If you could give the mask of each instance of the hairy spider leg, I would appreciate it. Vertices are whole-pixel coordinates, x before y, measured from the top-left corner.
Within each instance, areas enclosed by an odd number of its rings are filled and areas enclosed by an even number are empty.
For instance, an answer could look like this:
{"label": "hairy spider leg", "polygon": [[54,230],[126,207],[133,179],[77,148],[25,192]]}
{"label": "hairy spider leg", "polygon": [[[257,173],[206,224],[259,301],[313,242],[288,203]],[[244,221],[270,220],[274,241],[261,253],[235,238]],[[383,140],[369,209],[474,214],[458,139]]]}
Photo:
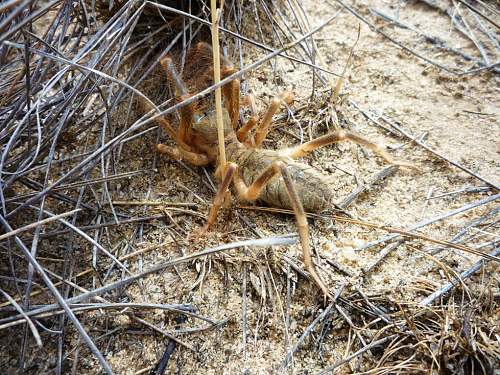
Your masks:
{"label": "hairy spider leg", "polygon": [[158,144],[156,147],[158,152],[163,154],[167,154],[171,158],[178,161],[184,160],[193,165],[198,166],[205,166],[209,165],[210,161],[208,157],[204,154],[197,153],[186,150],[180,147],[173,147],[163,144]]}
{"label": "hairy spider leg", "polygon": [[239,199],[249,201],[255,201],[258,197],[260,193],[271,179],[280,174],[284,181],[285,185],[295,216],[298,228],[303,255],[304,264],[306,269],[323,293],[325,298],[332,298],[330,293],[324,282],[319,275],[313,262],[311,252],[309,232],[309,228],[306,215],[304,209],[294,185],[293,181],[287,169],[287,165],[281,161],[276,161],[265,170],[261,174],[250,186],[247,186],[237,171],[234,177],[234,182],[238,195]]}
{"label": "hairy spider leg", "polygon": [[[182,80],[176,70],[171,58],[168,56],[161,59],[160,63],[170,81],[175,85],[177,100],[180,102],[189,98],[190,96]],[[192,138],[192,128],[194,113],[194,109],[192,104],[188,104],[179,109],[180,119],[180,125],[178,129],[178,139],[182,142],[189,144],[191,144]]]}
{"label": "hairy spider leg", "polygon": [[246,96],[244,100],[244,104],[250,108],[251,115],[247,121],[236,132],[238,140],[243,143],[248,143],[249,146],[253,147],[255,146],[253,136],[247,141],[247,137],[249,133],[256,125],[258,121],[257,109],[253,92],[249,92]]}
{"label": "hairy spider leg", "polygon": [[302,157],[319,148],[328,145],[344,141],[349,141],[364,146],[381,157],[387,162],[394,165],[408,168],[417,169],[413,164],[395,160],[386,150],[385,148],[361,136],[351,132],[342,130],[327,134],[297,146],[283,150],[282,154],[295,159]]}
{"label": "hairy spider leg", "polygon": [[286,91],[278,96],[276,96],[272,99],[264,116],[262,120],[257,127],[255,133],[255,146],[258,147],[260,146],[266,137],[269,131],[269,127],[272,121],[273,116],[277,111],[282,103],[291,104],[293,100],[293,96],[290,92]]}
{"label": "hairy spider leg", "polygon": [[224,201],[230,185],[233,179],[235,173],[237,169],[237,164],[229,162],[227,165],[224,175],[222,179],[211,207],[209,213],[206,224],[202,230],[202,234],[208,231],[209,229],[216,221],[218,212]]}

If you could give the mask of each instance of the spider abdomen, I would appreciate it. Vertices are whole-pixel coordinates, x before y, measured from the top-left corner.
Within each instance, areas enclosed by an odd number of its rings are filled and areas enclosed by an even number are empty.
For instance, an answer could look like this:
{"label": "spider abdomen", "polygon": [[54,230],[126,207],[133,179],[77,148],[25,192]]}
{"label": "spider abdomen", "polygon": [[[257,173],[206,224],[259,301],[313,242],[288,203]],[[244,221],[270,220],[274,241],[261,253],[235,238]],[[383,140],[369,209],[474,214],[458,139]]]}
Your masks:
{"label": "spider abdomen", "polygon": [[[239,168],[238,172],[247,186],[249,186],[270,166],[277,161],[281,161],[285,163],[290,174],[296,190],[306,212],[320,212],[332,207],[334,198],[332,188],[332,182],[326,175],[322,174],[307,164],[301,163],[283,155],[279,151],[260,149],[252,149],[238,152],[235,156],[234,161],[238,164]],[[273,207],[292,209],[288,194],[283,180],[280,174],[277,174],[263,189],[257,199]]]}

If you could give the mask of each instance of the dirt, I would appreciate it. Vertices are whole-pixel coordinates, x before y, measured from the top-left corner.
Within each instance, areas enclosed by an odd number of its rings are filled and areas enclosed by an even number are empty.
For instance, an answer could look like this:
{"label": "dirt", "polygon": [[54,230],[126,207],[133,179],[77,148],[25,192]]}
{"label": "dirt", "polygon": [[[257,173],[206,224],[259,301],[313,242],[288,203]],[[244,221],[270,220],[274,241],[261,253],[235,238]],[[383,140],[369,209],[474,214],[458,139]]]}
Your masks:
{"label": "dirt", "polygon": [[[449,164],[408,139],[393,136],[364,117],[352,103],[376,117],[386,116],[417,138],[423,135],[425,144],[488,180],[499,184],[499,129],[498,75],[486,72],[457,77],[438,69],[396,46],[362,23],[358,42],[341,91],[342,102],[337,105],[343,126],[387,147],[394,158],[414,164],[418,171],[400,169],[362,194],[347,210],[354,217],[377,224],[404,228],[494,194],[492,190],[465,192],[467,188],[484,187],[485,183]],[[123,292],[128,302],[168,304],[186,303],[195,306],[198,314],[221,324],[207,329],[207,323],[193,318],[181,323],[170,313],[159,310],[143,310],[140,317],[168,332],[187,328],[200,329],[197,333],[179,333],[176,337],[180,340],[168,364],[167,373],[244,374],[290,373],[297,374],[315,374],[345,357],[352,344],[353,333],[342,319],[334,320],[324,337],[315,331],[293,356],[293,365],[282,371],[280,367],[288,352],[305,330],[324,309],[322,294],[312,282],[288,267],[283,257],[302,268],[300,246],[232,250],[185,264],[146,277]],[[156,134],[149,133],[128,143],[118,157],[121,170],[147,170],[154,183],[135,177],[121,182],[113,198],[119,200],[193,203],[195,213],[165,203],[161,206],[125,207],[132,216],[168,212],[171,217],[146,228],[141,245],[133,250],[155,247],[127,263],[132,272],[209,247],[254,237],[293,233],[297,231],[293,216],[237,207],[237,202],[220,214],[214,229],[204,239],[196,240],[189,236],[202,225],[213,195],[213,170],[193,167],[155,154]],[[333,292],[345,284],[345,294],[358,288],[371,295],[381,295],[393,300],[417,303],[448,281],[440,262],[459,273],[478,260],[478,256],[447,248],[432,258],[423,254],[437,245],[421,240],[410,240],[402,244],[369,273],[362,272],[377,259],[381,246],[358,252],[362,245],[382,237],[388,233],[324,216],[310,221],[312,247],[321,255],[320,272]],[[281,148],[314,138],[336,128],[331,113],[323,111],[329,98],[327,87],[317,85],[315,101],[310,104],[313,78],[309,68],[278,58],[247,75],[243,86],[254,89],[261,111],[272,96],[285,90],[293,91],[296,101],[289,107],[294,116],[283,116],[276,122],[265,147]],[[120,328],[120,333],[101,339],[106,343],[105,356],[117,374],[147,374],[162,356],[168,339],[163,335],[150,330],[117,311],[105,315],[98,312],[86,315],[86,321],[101,329]],[[344,143],[320,149],[303,161],[328,174],[339,201],[388,165],[378,157],[354,144]],[[356,8],[372,7],[393,14],[399,3],[401,19],[472,54],[474,50],[470,42],[452,28],[448,17],[418,2],[355,1]],[[330,70],[340,73],[357,38],[358,21],[344,10],[333,22],[315,35],[316,43]],[[377,20],[376,25],[396,37],[400,42],[445,65],[467,69],[470,65],[447,53],[440,52],[411,32]],[[485,214],[497,205],[491,203],[424,227],[420,233],[436,239],[449,240],[468,222]],[[313,28],[340,9],[337,3],[306,0],[302,3]],[[98,361],[81,345],[77,374],[100,374]],[[377,362],[369,355],[340,367],[336,373],[366,372]],[[467,246],[476,246],[498,238],[494,227],[478,234]],[[126,225],[115,236],[117,248],[126,248],[125,241],[136,233]],[[243,60],[247,65],[263,55],[263,51],[248,46]],[[327,259],[339,264],[344,272],[329,266]],[[76,334],[69,347],[77,345]],[[290,293],[287,297],[287,272]],[[354,322],[360,329],[364,322]]]}

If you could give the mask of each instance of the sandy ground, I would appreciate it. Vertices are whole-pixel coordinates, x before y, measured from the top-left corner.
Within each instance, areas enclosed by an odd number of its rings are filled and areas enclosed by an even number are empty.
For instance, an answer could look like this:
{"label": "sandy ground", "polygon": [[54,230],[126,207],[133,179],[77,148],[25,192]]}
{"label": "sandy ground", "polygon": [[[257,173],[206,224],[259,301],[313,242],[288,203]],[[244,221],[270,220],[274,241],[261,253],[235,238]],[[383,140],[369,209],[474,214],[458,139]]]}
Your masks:
{"label": "sandy ground", "polygon": [[[360,37],[342,91],[342,103],[338,107],[342,125],[388,147],[394,158],[415,164],[420,171],[398,171],[362,194],[346,211],[366,221],[403,228],[492,195],[492,191],[462,192],[428,200],[427,197],[486,185],[477,179],[443,161],[412,142],[393,136],[368,120],[353,106],[352,101],[375,117],[386,116],[416,137],[424,136],[424,143],[488,180],[499,182],[498,76],[486,72],[458,78],[445,73],[405,52],[362,24]],[[200,332],[177,335],[184,345],[178,345],[168,365],[168,373],[243,374],[277,373],[287,353],[307,327],[323,310],[323,302],[316,285],[286,267],[285,256],[301,267],[299,246],[268,249],[247,249],[232,251],[176,267],[148,277],[124,291],[124,298],[132,302],[165,303],[188,303],[197,307],[199,314],[222,323],[218,328],[204,329],[206,323],[193,319],[180,324],[168,313],[152,309],[142,316],[164,330],[200,328]],[[382,295],[392,299],[416,303],[447,281],[436,260],[458,271],[464,270],[479,258],[472,255],[448,249],[439,253],[434,260],[421,254],[436,245],[416,239],[402,244],[371,272],[364,274],[362,270],[376,260],[381,246],[357,253],[355,249],[387,233],[320,217],[311,221],[311,242],[316,252],[321,253],[320,273],[333,291],[346,284],[346,292],[359,288],[369,295]],[[172,217],[148,227],[143,236],[143,247],[158,246],[138,260],[127,263],[133,272],[163,261],[223,243],[250,238],[297,232],[292,216],[239,208],[234,201],[232,210],[224,210],[212,232],[202,241],[185,240],[190,232],[203,226],[204,218],[189,213],[155,207],[131,208],[136,214],[168,212]],[[292,64],[286,59],[276,59],[248,75],[245,84],[254,90],[261,110],[275,93],[291,88],[296,99],[290,110],[294,115],[276,122],[266,147],[273,148],[286,147],[333,130],[332,116],[321,102],[328,99],[324,86],[319,87],[316,102],[308,104],[312,88],[312,74],[307,67]],[[153,169],[154,183],[150,186],[139,178],[121,182],[114,199],[194,203],[193,210],[204,216],[213,195],[208,177],[214,171],[189,166],[154,154],[155,135],[150,134],[128,144],[121,153],[123,170]],[[97,329],[123,328],[119,333],[105,339],[105,355],[117,374],[136,374],[151,368],[160,358],[166,346],[166,337],[139,326],[127,316],[95,313],[86,316]],[[353,144],[343,144],[321,149],[303,160],[328,175],[339,202],[356,187],[387,166],[381,159]],[[319,332],[308,338],[294,356],[293,364],[285,373],[313,374],[345,357],[350,330],[342,320],[335,320],[318,344]],[[356,39],[359,21],[344,11],[331,24],[314,36],[329,70],[340,72]],[[469,42],[454,31],[447,18],[418,3],[401,1],[400,17],[430,34],[437,35],[458,47],[472,50]],[[495,204],[489,204],[426,227],[421,232],[436,239],[449,239],[468,222],[490,211]],[[410,32],[377,23],[401,42],[447,65],[467,68],[458,59],[434,49]],[[306,0],[303,4],[313,28],[339,9],[335,2],[318,2]],[[77,374],[99,373],[97,362],[81,348]],[[398,2],[365,0],[354,3],[393,13]],[[369,370],[374,363],[365,357],[363,362],[353,362],[340,368],[338,374]],[[480,233],[468,246],[493,241],[495,233]],[[263,54],[249,47],[244,59],[247,64]],[[120,234],[122,240],[132,236],[133,231],[124,226]],[[339,263],[345,273],[333,268],[326,260]],[[287,271],[292,295],[287,297]],[[307,110],[296,110],[307,105]]]}

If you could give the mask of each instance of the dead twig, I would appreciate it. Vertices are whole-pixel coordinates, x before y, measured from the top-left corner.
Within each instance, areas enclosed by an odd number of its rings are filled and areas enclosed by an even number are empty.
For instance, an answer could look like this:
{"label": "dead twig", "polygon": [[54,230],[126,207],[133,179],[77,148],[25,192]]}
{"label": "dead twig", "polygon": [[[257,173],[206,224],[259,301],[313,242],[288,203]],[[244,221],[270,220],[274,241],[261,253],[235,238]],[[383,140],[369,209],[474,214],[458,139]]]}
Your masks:
{"label": "dead twig", "polygon": [[378,340],[373,341],[365,346],[361,349],[343,359],[337,362],[333,365],[324,369],[324,370],[320,371],[317,375],[323,375],[329,373],[333,373],[333,371],[344,364],[349,362],[353,359],[361,355],[367,351],[372,349],[398,337],[398,335],[391,335]]}
{"label": "dead twig", "polygon": [[59,220],[65,217],[70,216],[82,210],[80,209],[77,209],[60,214],[52,216],[47,218],[27,225],[16,229],[4,234],[0,235],[0,241],[1,241],[13,236],[16,236],[21,233],[38,227],[49,223],[55,221]]}
{"label": "dead twig", "polygon": [[[500,194],[497,194],[465,205],[459,208],[434,217],[429,219],[426,219],[418,223],[413,225],[406,229],[406,232],[410,232],[436,222],[446,219],[450,217],[486,204],[494,201],[500,198]],[[394,235],[389,235],[378,240],[370,242],[355,250],[358,251],[366,250],[370,248],[380,244],[396,238],[400,236],[399,234],[392,234]]]}
{"label": "dead twig", "polygon": [[[448,283],[441,288],[419,302],[419,306],[427,306],[433,303],[437,299],[441,297],[448,292],[458,285],[462,283],[466,279],[472,276],[484,266],[490,259],[481,259],[468,269],[464,271],[458,275],[457,279]],[[500,247],[497,246],[494,251],[489,254],[494,257],[498,256],[500,253]]]}
{"label": "dead twig", "polygon": [[14,306],[17,311],[22,315],[23,319],[28,325],[39,348],[42,348],[43,346],[40,335],[37,329],[32,321],[26,314],[23,310],[23,309],[13,298],[2,289],[0,287],[0,291],[12,306]]}
{"label": "dead twig", "polygon": [[331,315],[332,310],[336,307],[336,301],[344,289],[345,285],[341,285],[343,286],[339,287],[332,300],[330,304],[324,309],[322,313],[317,316],[314,320],[305,330],[294,345],[287,354],[284,360],[281,365],[281,369],[286,369],[292,361],[294,353],[296,352],[305,340],[311,333],[315,328],[320,323]]}
{"label": "dead twig", "polygon": [[498,29],[500,29],[500,25],[489,17],[465,1],[463,0],[455,0],[457,1],[465,6],[482,17],[493,25]]}
{"label": "dead twig", "polygon": [[[419,53],[399,42],[393,38],[362,16],[361,13],[345,3],[341,0],[334,0],[347,10],[357,18],[366,24],[372,30],[378,33],[399,47],[413,55],[430,64],[440,69],[457,76],[461,76],[470,74],[478,71],[474,69],[466,71],[460,71],[443,65],[434,61]],[[494,66],[490,66],[487,68],[491,68],[499,64],[500,62],[496,62]]]}
{"label": "dead twig", "polygon": [[384,247],[381,251],[377,253],[377,258],[371,263],[363,268],[363,272],[366,276],[369,273],[379,264],[391,253],[399,247],[404,241],[405,240],[399,240]]}
{"label": "dead twig", "polygon": [[364,184],[358,186],[346,197],[339,203],[337,205],[340,209],[345,209],[353,202],[357,199],[357,197],[367,190],[379,181],[385,179],[385,178],[394,174],[399,167],[393,166],[389,166],[378,172],[374,175]]}
{"label": "dead twig", "polygon": [[[33,257],[31,253],[24,243],[16,235],[15,240],[24,255],[33,267],[39,274],[57,301],[59,305],[63,308],[66,313],[68,318],[73,322],[80,335],[91,351],[95,355],[103,369],[108,374],[113,374],[111,367],[90,337],[84,328],[76,317],[67,303],[52,282],[37,260]],[[13,229],[2,215],[0,215],[0,221],[7,231],[12,231]]]}
{"label": "dead twig", "polygon": [[[459,49],[450,46],[442,39],[436,36],[430,35],[418,29],[412,25],[395,18],[377,9],[369,7],[369,11],[381,18],[387,20],[393,24],[399,27],[410,30],[422,37],[427,41],[432,44],[441,49],[452,53],[461,57],[465,60],[473,62],[483,67],[489,66],[491,64],[488,64],[467,54]],[[492,68],[496,72],[500,72],[499,68]]]}
{"label": "dead twig", "polygon": [[[436,239],[429,236],[417,233],[413,233],[414,230],[434,222],[470,209],[497,199],[500,194],[493,199],[483,200],[463,207],[450,213],[438,216],[437,218],[422,222],[405,230],[390,226],[377,224],[372,222],[365,221],[343,216],[333,215],[306,214],[307,217],[323,217],[325,216],[333,218],[339,221],[350,223],[371,228],[383,230],[388,232],[395,233],[378,240],[369,243],[355,250],[356,251],[362,251],[387,241],[401,236],[411,238],[416,238],[433,243],[438,244],[487,258],[491,260],[500,261],[497,257],[493,257],[488,254],[467,246],[456,244],[448,241]],[[249,207],[241,206],[240,208],[264,211],[284,213],[289,215],[293,215],[293,211],[285,209],[262,207]],[[458,212],[459,209],[463,211]]]}

